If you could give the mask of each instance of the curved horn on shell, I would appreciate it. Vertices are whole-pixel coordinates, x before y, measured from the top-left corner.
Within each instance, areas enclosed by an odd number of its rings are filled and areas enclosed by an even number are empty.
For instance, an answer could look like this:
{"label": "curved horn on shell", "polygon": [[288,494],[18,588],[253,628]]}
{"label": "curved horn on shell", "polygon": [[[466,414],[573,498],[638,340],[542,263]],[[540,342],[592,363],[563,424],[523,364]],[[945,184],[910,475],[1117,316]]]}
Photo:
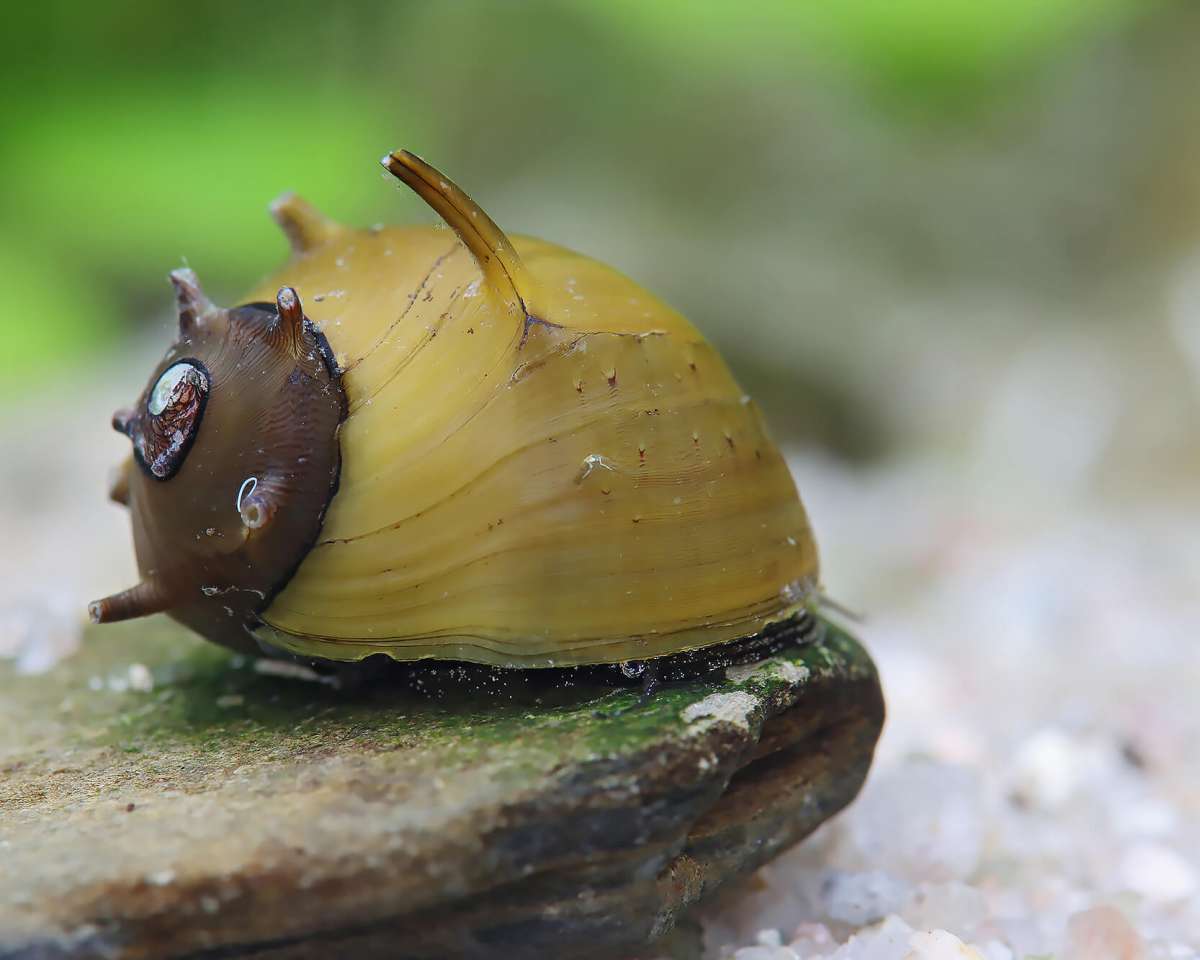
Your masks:
{"label": "curved horn on shell", "polygon": [[398,150],[383,157],[381,163],[387,170],[417,193],[457,234],[471,252],[492,288],[522,310],[527,318],[545,318],[538,310],[536,284],[506,234],[464,191],[433,167],[419,157],[406,150]]}

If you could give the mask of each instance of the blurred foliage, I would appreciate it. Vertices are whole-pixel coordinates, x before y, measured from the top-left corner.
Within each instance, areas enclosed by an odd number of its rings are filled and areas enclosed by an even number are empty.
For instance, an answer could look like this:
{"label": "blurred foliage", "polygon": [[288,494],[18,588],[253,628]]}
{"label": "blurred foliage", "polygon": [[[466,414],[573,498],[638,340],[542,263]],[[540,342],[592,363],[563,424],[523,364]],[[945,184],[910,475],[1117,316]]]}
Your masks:
{"label": "blurred foliage", "polygon": [[[770,0],[752,5],[624,0],[422,3],[165,4],[144,0],[94,4],[77,0],[49,0],[7,8],[0,114],[0,274],[8,281],[0,315],[8,345],[0,359],[0,401],[11,397],[33,379],[124,338],[120,332],[167,310],[166,271],[186,261],[200,272],[214,297],[229,300],[283,255],[285,245],[264,212],[269,200],[294,188],[340,219],[361,223],[429,216],[382,187],[374,158],[400,144],[424,152],[481,196],[506,183],[492,211],[502,223],[538,226],[603,257],[606,244],[631,259],[646,255],[633,235],[653,235],[656,218],[674,217],[698,234],[721,227],[721,207],[695,202],[713,178],[713,153],[691,149],[699,141],[722,151],[731,141],[771,164],[773,120],[754,126],[755,97],[802,101],[814,76],[833,80],[912,119],[964,114],[1020,79],[1079,35],[1116,21],[1133,9],[1134,0],[852,0],[837,3]],[[611,213],[610,193],[572,208],[591,176],[633,176],[648,166],[646,189]],[[535,218],[517,215],[536,182],[546,205]],[[762,188],[727,172],[728,197]],[[604,216],[625,217],[624,238]],[[662,198],[659,206],[643,201],[650,189]]]}
{"label": "blurred foliage", "polygon": [[719,63],[745,70],[803,55],[853,73],[886,98],[937,107],[986,94],[988,86],[1006,79],[1012,69],[1027,66],[1077,34],[1128,10],[1130,0],[847,0],[843,2],[767,0],[747,8],[729,4],[622,0],[593,4],[584,1],[579,5],[673,54],[705,65]]}

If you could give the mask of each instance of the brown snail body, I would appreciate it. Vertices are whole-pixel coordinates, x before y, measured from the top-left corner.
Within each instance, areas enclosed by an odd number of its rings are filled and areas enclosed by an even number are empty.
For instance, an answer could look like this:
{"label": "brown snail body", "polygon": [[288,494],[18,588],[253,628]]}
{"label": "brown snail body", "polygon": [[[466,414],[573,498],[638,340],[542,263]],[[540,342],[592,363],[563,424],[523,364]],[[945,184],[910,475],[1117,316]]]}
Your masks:
{"label": "brown snail body", "polygon": [[305,657],[350,661],[383,652],[398,660],[434,658],[513,666],[573,666],[664,657],[773,633],[808,616],[818,576],[816,546],[787,465],[719,355],[685,319],[628,279],[593,260],[533,238],[508,238],[461,190],[418,158],[400,151],[385,158],[385,166],[426,200],[455,231],[411,227],[352,230],[331,223],[291,196],[272,208],[293,242],[294,256],[241,307],[221,311],[206,302],[188,273],[176,273],[182,332],[137,405],[113,421],[135,444],[119,494],[130,505],[142,584],[91,606],[100,623],[164,610],[209,638],[239,648],[257,643]]}

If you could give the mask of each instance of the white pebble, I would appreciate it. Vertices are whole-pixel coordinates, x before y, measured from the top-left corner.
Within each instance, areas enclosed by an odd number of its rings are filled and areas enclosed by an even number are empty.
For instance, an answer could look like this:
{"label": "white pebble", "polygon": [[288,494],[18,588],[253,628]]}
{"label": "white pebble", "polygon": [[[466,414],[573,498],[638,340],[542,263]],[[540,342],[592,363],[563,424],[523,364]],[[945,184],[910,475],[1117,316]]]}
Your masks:
{"label": "white pebble", "polygon": [[834,873],[827,878],[825,888],[826,913],[831,919],[858,926],[877,921],[890,914],[898,912],[909,896],[909,885],[882,871],[878,870],[860,874]]}
{"label": "white pebble", "polygon": [[912,949],[904,960],[987,960],[980,951],[947,931],[939,930],[913,933],[909,942]]}
{"label": "white pebble", "polygon": [[1063,953],[1063,960],[1142,960],[1144,951],[1141,938],[1119,910],[1110,906],[1101,906],[1072,915],[1068,921],[1066,946]]}
{"label": "white pebble", "polygon": [[836,944],[830,930],[822,923],[802,923],[794,931],[789,946],[802,957],[806,957],[827,952]]}
{"label": "white pebble", "polygon": [[967,878],[978,866],[983,841],[980,785],[971,771],[966,768],[920,760],[895,768],[868,785],[850,817],[850,833],[862,859],[899,876],[918,881],[943,881]]}
{"label": "white pebble", "polygon": [[149,669],[142,663],[132,663],[128,669],[128,684],[130,689],[140,692],[151,692],[154,687],[153,677]]}
{"label": "white pebble", "polygon": [[166,886],[171,884],[175,880],[175,875],[173,871],[169,869],[164,869],[146,875],[144,879],[147,884],[155,886]]}
{"label": "white pebble", "polygon": [[1091,782],[1111,779],[1111,768],[1115,753],[1110,743],[1101,743],[1094,738],[1074,737],[1057,728],[1050,727],[1037,731],[1019,747],[1013,765],[1013,793],[1033,808],[1055,811],[1061,810],[1072,802],[1073,798]]}
{"label": "white pebble", "polygon": [[978,889],[958,882],[935,884],[920,884],[900,913],[916,929],[951,928],[962,933],[974,931],[987,916],[987,905],[985,897]]}
{"label": "white pebble", "polygon": [[1152,842],[1140,842],[1127,850],[1121,861],[1120,872],[1121,879],[1128,887],[1149,900],[1163,902],[1178,901],[1190,898],[1197,891],[1197,878],[1195,868],[1176,852],[1161,844]]}
{"label": "white pebble", "polygon": [[734,953],[735,960],[800,960],[799,955],[788,947],[784,946],[751,946],[739,949]]}
{"label": "white pebble", "polygon": [[83,632],[83,621],[78,612],[77,599],[63,594],[25,597],[0,607],[0,659],[15,659],[17,673],[24,675],[43,674],[74,654],[80,648]]}
{"label": "white pebble", "polygon": [[906,960],[909,952],[910,941],[913,931],[903,920],[896,916],[890,916],[878,925],[864,929],[851,936],[845,944],[829,956],[835,960]]}

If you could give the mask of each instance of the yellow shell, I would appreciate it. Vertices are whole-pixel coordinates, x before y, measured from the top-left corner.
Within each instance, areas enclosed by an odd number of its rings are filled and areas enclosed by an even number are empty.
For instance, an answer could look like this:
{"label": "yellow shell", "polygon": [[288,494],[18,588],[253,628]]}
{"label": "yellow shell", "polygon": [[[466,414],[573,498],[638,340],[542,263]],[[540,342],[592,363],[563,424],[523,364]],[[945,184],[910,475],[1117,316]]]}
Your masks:
{"label": "yellow shell", "polygon": [[350,410],[340,433],[341,480],[316,544],[262,615],[261,639],[301,655],[352,661],[380,652],[402,660],[432,657],[514,666],[561,666],[648,658],[750,636],[807,603],[819,572],[815,544],[791,475],[755,408],[713,348],[685,318],[618,272],[578,253],[529,237],[508,238],[457,187],[410,154],[396,153],[384,164],[423,196],[454,229],[406,226],[357,231],[331,224],[293,196],[279,201],[274,212],[293,240],[294,256],[248,298],[269,301],[282,284],[294,287],[336,356]]}

